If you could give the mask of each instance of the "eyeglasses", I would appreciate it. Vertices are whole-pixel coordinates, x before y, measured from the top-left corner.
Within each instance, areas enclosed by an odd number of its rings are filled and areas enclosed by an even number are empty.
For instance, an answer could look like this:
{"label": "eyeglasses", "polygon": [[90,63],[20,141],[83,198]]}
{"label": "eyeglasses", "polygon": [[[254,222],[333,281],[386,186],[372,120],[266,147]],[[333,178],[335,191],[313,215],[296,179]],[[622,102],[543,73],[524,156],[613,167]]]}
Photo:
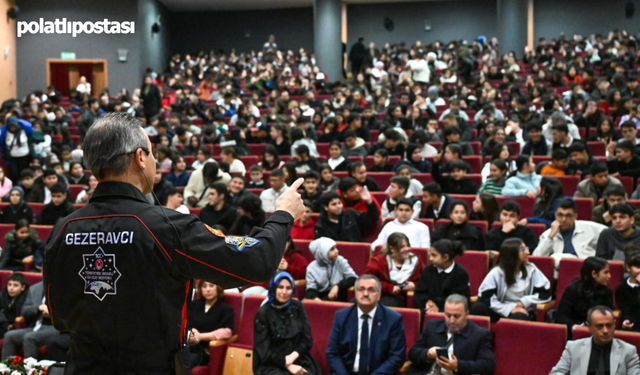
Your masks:
{"label": "eyeglasses", "polygon": [[520,247],[520,251],[523,252],[528,252],[530,251],[528,247],[526,246],[522,247]]}
{"label": "eyeglasses", "polygon": [[144,153],[145,151],[146,156],[148,156],[151,154],[150,150],[145,147],[139,147],[134,150],[129,152],[128,152],[116,155],[115,157],[117,157],[127,155],[131,155],[136,153],[138,149],[141,149]]}
{"label": "eyeglasses", "polygon": [[574,218],[574,214],[564,214],[556,212],[555,215],[556,218],[559,219],[569,219],[569,220]]}

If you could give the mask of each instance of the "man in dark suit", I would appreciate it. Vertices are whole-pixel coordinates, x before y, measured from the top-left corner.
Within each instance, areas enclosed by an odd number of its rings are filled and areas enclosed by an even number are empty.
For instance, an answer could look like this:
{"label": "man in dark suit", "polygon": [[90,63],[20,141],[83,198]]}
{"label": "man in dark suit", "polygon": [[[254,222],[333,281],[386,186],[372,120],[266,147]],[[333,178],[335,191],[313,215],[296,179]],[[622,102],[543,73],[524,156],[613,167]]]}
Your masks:
{"label": "man in dark suit", "polygon": [[404,363],[406,347],[403,318],[400,314],[378,303],[381,296],[381,282],[374,276],[365,274],[359,277],[355,284],[355,292],[356,304],[336,312],[332,329],[326,353],[331,374],[344,375],[356,374],[363,375],[395,375]]}
{"label": "man in dark suit", "polygon": [[447,194],[443,194],[441,187],[436,183],[429,183],[423,187],[423,207],[427,207],[421,217],[424,218],[436,220],[442,218],[448,218],[449,209],[449,205],[452,200]]}
{"label": "man in dark suit", "polygon": [[[467,298],[461,295],[453,294],[446,299],[444,310],[445,320],[433,319],[429,320],[418,341],[414,344],[409,353],[409,358],[412,363],[411,367],[406,371],[404,375],[441,374],[450,374],[454,373],[459,375],[472,374],[492,375],[495,370],[495,358],[491,343],[491,334],[489,330],[483,328],[468,320],[469,312]],[[443,357],[436,358],[436,348],[448,348],[449,358]]]}

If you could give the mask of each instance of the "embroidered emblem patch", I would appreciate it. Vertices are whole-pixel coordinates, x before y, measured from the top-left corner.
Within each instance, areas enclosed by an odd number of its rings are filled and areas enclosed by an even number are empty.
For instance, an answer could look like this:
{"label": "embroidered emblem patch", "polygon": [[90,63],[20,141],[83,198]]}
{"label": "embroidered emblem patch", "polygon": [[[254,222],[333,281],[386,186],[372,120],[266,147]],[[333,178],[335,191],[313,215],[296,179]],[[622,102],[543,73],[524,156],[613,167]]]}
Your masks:
{"label": "embroidered emblem patch", "polygon": [[206,224],[203,225],[213,234],[219,237],[220,237],[224,238],[225,236],[220,230],[216,229],[213,228]]}
{"label": "embroidered emblem patch", "polygon": [[228,236],[225,237],[225,242],[230,245],[234,245],[236,249],[241,252],[246,248],[250,248],[261,242],[254,238],[250,237]]}
{"label": "embroidered emblem patch", "polygon": [[85,282],[85,286],[84,293],[93,295],[101,301],[108,295],[117,295],[116,283],[121,276],[121,274],[116,267],[116,258],[114,254],[105,254],[102,248],[100,247],[92,254],[83,254],[83,261],[84,265],[79,274]]}

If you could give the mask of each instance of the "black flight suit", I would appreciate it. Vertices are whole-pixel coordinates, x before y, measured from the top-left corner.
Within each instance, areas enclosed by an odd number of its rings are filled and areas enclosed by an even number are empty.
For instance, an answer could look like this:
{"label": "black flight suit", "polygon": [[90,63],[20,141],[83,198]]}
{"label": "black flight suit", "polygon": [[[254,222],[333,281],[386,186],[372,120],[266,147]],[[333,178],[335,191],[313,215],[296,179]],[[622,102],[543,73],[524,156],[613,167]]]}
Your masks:
{"label": "black flight suit", "polygon": [[59,221],[53,229],[45,247],[44,282],[51,319],[57,330],[71,332],[70,351],[65,374],[172,374],[172,360],[179,348],[186,325],[186,305],[190,278],[203,279],[227,288],[268,281],[279,265],[293,222],[292,216],[282,210],[272,214],[261,228],[254,228],[249,237],[225,237],[219,232],[208,227],[196,217],[165,209],[166,214],[180,234],[184,249],[170,224],[163,217],[160,207],[149,204],[138,188],[130,184],[119,182],[101,182],[86,207]]}

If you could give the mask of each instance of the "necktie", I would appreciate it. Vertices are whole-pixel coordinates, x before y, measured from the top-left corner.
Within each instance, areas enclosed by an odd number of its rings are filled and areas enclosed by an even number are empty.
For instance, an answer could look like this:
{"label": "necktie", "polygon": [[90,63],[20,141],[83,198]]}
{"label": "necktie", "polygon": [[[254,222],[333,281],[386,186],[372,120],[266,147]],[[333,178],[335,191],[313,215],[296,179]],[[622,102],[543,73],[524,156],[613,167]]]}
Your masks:
{"label": "necktie", "polygon": [[368,319],[371,317],[367,314],[363,314],[362,317],[363,322],[362,323],[360,342],[359,370],[359,374],[368,374],[369,356],[369,330]]}
{"label": "necktie", "polygon": [[[436,375],[441,375],[442,368],[437,364],[437,358],[435,363],[434,361],[433,370],[433,374]],[[447,341],[445,345],[446,348],[449,349],[453,343],[454,334],[451,334]]]}
{"label": "necktie", "polygon": [[596,371],[596,375],[605,375],[605,361],[604,354],[605,350],[601,348],[600,349],[599,361],[598,366]]}

